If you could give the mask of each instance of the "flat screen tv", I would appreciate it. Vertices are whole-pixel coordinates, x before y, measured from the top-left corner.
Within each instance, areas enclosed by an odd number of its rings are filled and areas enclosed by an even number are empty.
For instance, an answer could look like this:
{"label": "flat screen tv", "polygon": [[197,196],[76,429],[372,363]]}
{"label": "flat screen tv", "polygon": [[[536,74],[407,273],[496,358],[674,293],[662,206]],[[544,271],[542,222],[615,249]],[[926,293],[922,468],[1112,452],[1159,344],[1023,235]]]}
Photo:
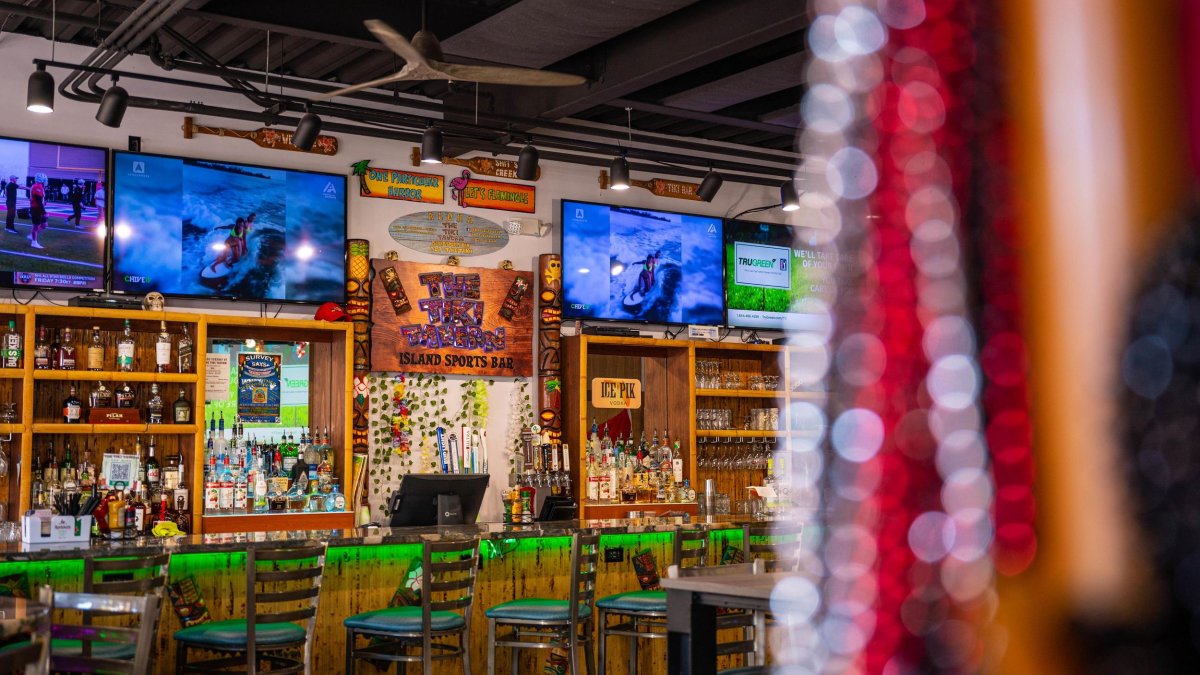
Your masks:
{"label": "flat screen tv", "polygon": [[727,325],[741,328],[787,330],[819,330],[826,320],[813,314],[811,300],[816,299],[830,300],[825,295],[829,277],[836,262],[830,247],[818,244],[811,230],[786,225],[734,220],[725,222],[725,267]]}
{"label": "flat screen tv", "polygon": [[255,301],[312,303],[345,301],[346,178],[342,175],[275,168],[237,163],[116,151],[113,158],[112,237],[112,292],[142,294],[155,290],[170,296],[219,298]]}
{"label": "flat screen tv", "polygon": [[101,291],[105,289],[105,185],[108,151],[104,148],[0,137],[0,178],[3,182],[3,197],[0,201],[6,228],[0,235],[0,286],[15,288],[58,289]]}
{"label": "flat screen tv", "polygon": [[579,320],[601,320],[671,324],[721,324],[723,319],[722,220],[718,218],[649,209],[617,206],[562,199],[561,208],[564,317]]}

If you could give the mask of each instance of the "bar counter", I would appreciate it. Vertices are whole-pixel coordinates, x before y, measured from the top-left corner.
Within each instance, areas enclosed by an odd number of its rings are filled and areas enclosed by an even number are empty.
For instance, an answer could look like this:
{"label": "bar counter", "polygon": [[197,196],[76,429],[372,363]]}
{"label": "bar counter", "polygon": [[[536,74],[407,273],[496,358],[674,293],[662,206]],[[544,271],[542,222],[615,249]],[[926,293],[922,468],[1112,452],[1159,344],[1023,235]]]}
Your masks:
{"label": "bar counter", "polygon": [[[214,621],[245,616],[245,553],[250,547],[283,545],[317,540],[329,543],[313,651],[313,673],[343,672],[345,632],[341,622],[350,615],[386,607],[411,564],[420,558],[422,540],[429,538],[481,537],[481,563],[471,621],[471,660],[473,672],[483,673],[486,662],[486,621],[483,613],[488,607],[520,597],[567,598],[571,534],[584,528],[601,531],[601,560],[597,583],[597,598],[640,588],[630,559],[641,550],[653,551],[663,577],[671,561],[674,529],[679,526],[709,529],[709,564],[719,563],[725,546],[741,547],[744,518],[718,516],[688,520],[679,518],[611,519],[525,524],[480,523],[468,526],[259,532],[181,536],[169,539],[144,538],[76,544],[42,545],[0,544],[0,579],[24,573],[30,589],[47,582],[62,591],[82,590],[83,559],[90,556],[118,556],[171,552],[170,581],[193,577]],[[173,673],[175,651],[172,636],[182,626],[169,600],[165,600],[158,631],[154,673]],[[639,672],[665,672],[665,640],[661,647],[639,649]],[[612,639],[608,651],[609,673],[626,671],[627,651],[624,640]],[[519,673],[540,672],[545,654],[522,654]],[[457,660],[434,665],[437,673],[460,673]],[[620,562],[605,562],[605,552],[621,549]],[[360,662],[359,673],[381,672],[368,663]],[[504,649],[497,663],[508,665]]]}

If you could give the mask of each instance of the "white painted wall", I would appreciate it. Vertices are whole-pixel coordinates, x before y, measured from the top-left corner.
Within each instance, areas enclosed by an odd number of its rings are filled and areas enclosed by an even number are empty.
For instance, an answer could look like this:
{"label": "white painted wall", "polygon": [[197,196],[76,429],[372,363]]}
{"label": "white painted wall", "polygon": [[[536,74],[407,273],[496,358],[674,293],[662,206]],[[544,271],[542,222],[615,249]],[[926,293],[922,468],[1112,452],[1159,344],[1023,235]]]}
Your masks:
{"label": "white painted wall", "polygon": [[[201,136],[186,141],[182,136],[182,114],[130,108],[120,129],[106,127],[94,120],[96,105],[56,98],[54,114],[39,115],[25,110],[26,79],[33,69],[31,58],[50,58],[50,42],[28,36],[4,34],[0,42],[0,90],[8,94],[0,98],[0,135],[126,149],[128,135],[141,136],[143,151],[349,174],[351,163],[367,158],[377,167],[410,168],[410,144],[371,138],[339,135],[340,152],[333,157],[261,149],[248,140]],[[557,228],[558,199],[567,198],[726,216],[750,208],[779,202],[778,190],[727,182],[712,204],[655,197],[639,188],[620,193],[600,190],[597,180],[600,169],[543,161],[534,217],[556,224],[545,238],[513,237],[508,246],[496,253],[462,259],[465,266],[495,267],[502,259],[510,259],[518,269],[536,269],[538,254],[559,251]],[[387,225],[398,216],[438,206],[365,198],[352,194],[349,199],[349,237],[369,240],[374,258],[394,248],[405,261],[440,262],[445,259],[412,251],[396,244],[387,233]],[[497,470],[507,466],[501,441],[507,436],[509,397],[515,386],[511,380],[498,380],[492,391],[488,429],[493,473],[497,474],[480,515],[483,520],[499,519],[501,504],[496,488],[505,482]],[[234,95],[125,79],[121,83],[132,95],[203,101],[209,104],[236,107],[249,106],[247,100]],[[255,315],[261,310],[256,303],[168,300],[170,309]],[[70,45],[57,46],[57,60],[79,63],[91,49]],[[118,69],[161,74],[145,57],[130,57]],[[243,129],[254,129],[257,124],[216,119],[197,119],[204,124]],[[311,306],[283,306],[280,317],[310,318]],[[470,209],[471,213],[499,222],[506,212]],[[450,175],[457,167],[433,165],[419,170]],[[450,389],[451,405],[458,405],[459,387],[453,382]],[[786,222],[779,211],[759,214],[777,222]],[[49,293],[54,302],[63,302],[73,294]],[[204,79],[184,73],[169,74],[184,79]],[[713,143],[716,153],[731,147]],[[59,82],[65,73],[51,70]],[[457,210],[451,202],[441,208]]]}

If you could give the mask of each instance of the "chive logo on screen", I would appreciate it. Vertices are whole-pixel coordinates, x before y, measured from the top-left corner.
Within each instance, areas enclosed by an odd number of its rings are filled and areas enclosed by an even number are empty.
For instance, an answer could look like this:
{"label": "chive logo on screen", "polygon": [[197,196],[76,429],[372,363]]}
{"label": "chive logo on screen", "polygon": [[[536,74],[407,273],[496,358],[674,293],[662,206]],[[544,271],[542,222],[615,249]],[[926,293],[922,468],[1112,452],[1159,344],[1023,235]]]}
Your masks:
{"label": "chive logo on screen", "polygon": [[125,275],[124,278],[125,283],[130,284],[150,284],[153,280],[148,276]]}
{"label": "chive logo on screen", "polygon": [[734,282],[739,285],[791,290],[791,276],[789,270],[790,248],[740,242],[734,242]]}

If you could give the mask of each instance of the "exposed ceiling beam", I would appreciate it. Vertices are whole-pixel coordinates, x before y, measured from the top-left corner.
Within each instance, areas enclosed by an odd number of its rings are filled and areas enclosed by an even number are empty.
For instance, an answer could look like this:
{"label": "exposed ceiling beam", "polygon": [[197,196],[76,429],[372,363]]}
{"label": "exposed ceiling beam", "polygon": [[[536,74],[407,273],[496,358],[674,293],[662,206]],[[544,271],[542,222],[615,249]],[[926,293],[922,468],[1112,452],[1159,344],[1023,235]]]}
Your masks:
{"label": "exposed ceiling beam", "polygon": [[523,115],[555,119],[572,115],[730,56],[763,43],[802,29],[807,20],[803,4],[797,0],[759,0],[750,7],[740,2],[705,2],[674,13],[648,26],[624,34],[598,47],[607,54],[602,77],[595,81],[580,87],[502,92],[508,102],[501,108],[516,110]]}
{"label": "exposed ceiling beam", "polygon": [[768,123],[764,121],[758,121],[718,114],[696,111],[685,110],[659,104],[638,101],[622,98],[611,100],[608,105],[619,107],[630,107],[635,110],[664,115],[704,121],[714,124],[740,127],[755,130],[789,135],[795,132],[794,127]]}
{"label": "exposed ceiling beam", "polygon": [[713,112],[746,101],[802,84],[804,80],[805,54],[798,52],[780,58],[672,95],[660,100],[663,104],[670,107],[703,112]]}

